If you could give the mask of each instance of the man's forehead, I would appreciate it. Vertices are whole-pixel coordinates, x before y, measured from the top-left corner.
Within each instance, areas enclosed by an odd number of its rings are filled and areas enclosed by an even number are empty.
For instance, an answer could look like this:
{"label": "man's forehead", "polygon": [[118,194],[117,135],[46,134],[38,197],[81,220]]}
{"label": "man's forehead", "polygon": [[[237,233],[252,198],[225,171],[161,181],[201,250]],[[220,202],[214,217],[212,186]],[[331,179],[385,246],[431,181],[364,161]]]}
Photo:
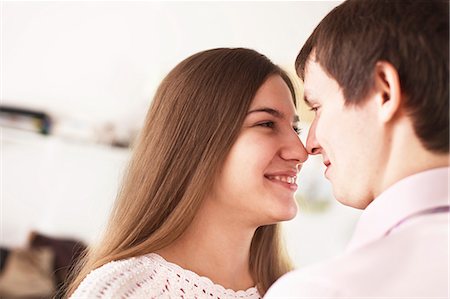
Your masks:
{"label": "man's forehead", "polygon": [[306,73],[311,65],[315,65],[319,63],[317,62],[316,58],[316,55],[314,50],[308,57],[306,60],[303,68],[304,72],[303,73],[305,77]]}
{"label": "man's forehead", "polygon": [[304,75],[303,81],[307,81],[308,77],[314,76],[318,73],[325,73],[325,71],[319,62],[315,60],[315,57],[312,57],[308,59],[305,64]]}
{"label": "man's forehead", "polygon": [[305,66],[305,70],[303,84],[303,88],[304,100],[307,105],[311,105],[317,101],[319,97],[317,88],[318,84],[320,87],[320,82],[316,81],[319,79],[317,75],[317,71],[319,71],[321,67],[316,61],[308,59],[308,61]]}
{"label": "man's forehead", "polygon": [[342,90],[337,82],[337,81],[328,74],[325,69],[321,66],[319,62],[313,60],[309,60],[305,67],[305,70],[303,83],[304,99],[307,104],[315,103],[331,92],[332,93]]}

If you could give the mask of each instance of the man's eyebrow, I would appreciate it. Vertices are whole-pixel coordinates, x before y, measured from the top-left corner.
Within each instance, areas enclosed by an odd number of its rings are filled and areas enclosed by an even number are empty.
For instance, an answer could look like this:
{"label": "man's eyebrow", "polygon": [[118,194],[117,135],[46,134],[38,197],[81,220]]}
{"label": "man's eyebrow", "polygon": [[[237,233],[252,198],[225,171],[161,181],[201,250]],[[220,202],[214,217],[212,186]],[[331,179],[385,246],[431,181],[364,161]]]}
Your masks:
{"label": "man's eyebrow", "polygon": [[[254,113],[256,113],[261,112],[270,114],[277,118],[284,119],[285,117],[284,113],[283,113],[280,111],[272,108],[266,107],[260,107],[262,108],[257,108],[249,111],[247,114],[248,115]],[[293,121],[295,122],[299,122],[299,117],[298,115],[294,115],[294,117]]]}
{"label": "man's eyebrow", "polygon": [[315,99],[311,97],[310,92],[308,92],[305,88],[303,98],[306,105],[310,107],[312,107],[317,101]]}
{"label": "man's eyebrow", "polygon": [[305,103],[308,107],[312,107],[312,105],[306,94],[304,94],[303,98]]}

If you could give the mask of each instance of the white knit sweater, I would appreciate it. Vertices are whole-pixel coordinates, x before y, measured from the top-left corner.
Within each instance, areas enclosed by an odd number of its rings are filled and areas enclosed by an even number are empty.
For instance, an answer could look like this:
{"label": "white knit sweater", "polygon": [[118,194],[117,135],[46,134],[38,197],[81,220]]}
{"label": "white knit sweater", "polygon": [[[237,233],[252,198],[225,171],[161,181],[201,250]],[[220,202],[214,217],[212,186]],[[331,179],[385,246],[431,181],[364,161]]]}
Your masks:
{"label": "white knit sweater", "polygon": [[88,274],[77,289],[70,298],[72,299],[85,298],[144,298],[148,299],[153,298],[184,298],[188,299],[203,298],[215,299],[236,298],[256,299],[261,298],[255,286],[245,291],[234,291],[214,283],[209,279],[201,276],[191,271],[182,268],[175,264],[168,262],[158,254],[152,253],[147,255],[108,263]]}

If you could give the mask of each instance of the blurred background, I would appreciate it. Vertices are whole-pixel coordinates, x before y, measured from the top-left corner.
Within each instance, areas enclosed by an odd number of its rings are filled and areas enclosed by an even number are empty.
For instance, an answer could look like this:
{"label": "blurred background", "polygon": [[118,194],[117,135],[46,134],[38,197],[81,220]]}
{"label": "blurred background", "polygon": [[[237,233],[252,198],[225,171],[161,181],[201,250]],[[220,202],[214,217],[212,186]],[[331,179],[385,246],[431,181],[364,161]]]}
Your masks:
{"label": "blurred background", "polygon": [[[320,20],[341,1],[253,2],[127,2],[123,1],[103,2],[81,1],[77,2],[1,1],[1,108],[0,113],[1,135],[1,215],[0,237],[1,253],[0,296],[43,297],[64,280],[66,273],[59,273],[85,245],[94,243],[104,227],[130,154],[130,146],[141,127],[154,92],[162,79],[177,63],[193,53],[214,47],[247,47],[259,51],[284,68],[295,78],[294,62],[299,50]],[[323,176],[324,168],[320,157],[310,157],[300,174],[297,198],[300,208],[298,216],[284,225],[288,250],[296,266],[302,267],[336,255],[344,249],[360,212],[337,203],[333,198],[330,185]],[[301,100],[299,110],[305,141],[312,116]],[[17,295],[18,285],[27,284]],[[301,83],[297,83],[301,95]]]}

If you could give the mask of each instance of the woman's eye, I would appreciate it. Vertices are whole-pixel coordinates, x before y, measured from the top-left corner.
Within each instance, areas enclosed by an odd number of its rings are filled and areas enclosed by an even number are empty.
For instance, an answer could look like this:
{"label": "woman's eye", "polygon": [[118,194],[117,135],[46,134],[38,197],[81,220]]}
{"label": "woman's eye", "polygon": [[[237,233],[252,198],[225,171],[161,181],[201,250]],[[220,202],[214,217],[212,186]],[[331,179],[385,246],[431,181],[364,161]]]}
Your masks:
{"label": "woman's eye", "polygon": [[312,107],[308,110],[315,112],[317,112],[319,108],[319,106],[315,106],[313,107]]}
{"label": "woman's eye", "polygon": [[300,127],[294,126],[293,129],[299,136],[302,132],[302,129]]}
{"label": "woman's eye", "polygon": [[257,125],[259,126],[271,128],[274,128],[275,124],[275,123],[271,121],[266,121],[268,122],[264,122]]}

